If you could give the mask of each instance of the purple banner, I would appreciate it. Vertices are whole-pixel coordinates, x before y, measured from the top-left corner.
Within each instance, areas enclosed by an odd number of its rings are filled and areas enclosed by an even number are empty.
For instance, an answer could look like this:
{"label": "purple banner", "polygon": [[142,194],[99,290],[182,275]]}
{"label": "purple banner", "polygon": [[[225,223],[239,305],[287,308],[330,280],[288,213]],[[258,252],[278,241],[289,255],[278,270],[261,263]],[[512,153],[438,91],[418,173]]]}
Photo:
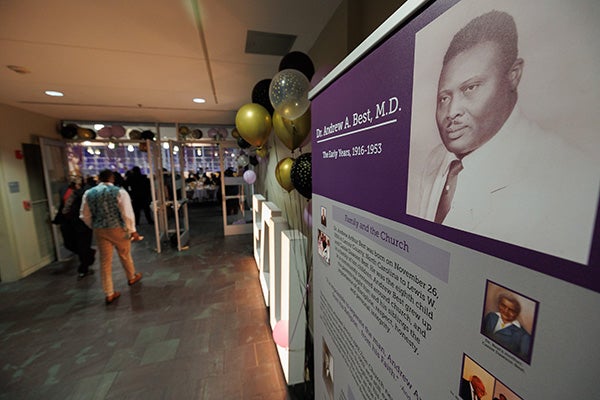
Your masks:
{"label": "purple banner", "polygon": [[[460,150],[462,133],[477,126],[475,111],[468,122],[457,122],[450,128],[443,128],[445,123],[442,104],[450,94],[456,98],[482,85],[479,81],[469,86],[457,73],[459,56],[468,58],[470,49],[452,53],[449,45],[455,34],[473,18],[453,9],[457,1],[439,1],[411,19],[312,99],[312,139],[313,191],[317,194],[403,224],[452,242],[526,267],[595,291],[600,292],[600,214],[598,207],[599,170],[596,164],[579,162],[579,156],[562,157],[567,154],[579,154],[566,149],[573,147],[598,147],[598,141],[583,134],[581,143],[570,143],[567,133],[556,140],[533,123],[524,128],[525,115],[536,115],[540,125],[558,124],[550,103],[544,109],[528,85],[540,85],[535,68],[546,74],[543,60],[536,61],[536,53],[527,49],[553,45],[534,41],[527,32],[535,26],[537,15],[517,17],[516,28],[524,51],[517,56],[531,61],[531,70],[523,69],[522,58],[517,58],[512,67],[518,79],[511,84],[524,86],[518,102],[509,99],[503,125],[522,130],[511,143],[503,131],[480,148]],[[420,184],[422,175],[434,170],[426,164],[435,156],[436,145],[448,161],[440,161],[439,175],[444,177],[444,166],[453,157],[462,159],[466,169],[459,177],[459,188],[448,218],[437,223],[427,207]],[[489,186],[485,195],[466,188],[468,183],[475,189],[480,181]],[[494,161],[490,180],[486,180],[485,160]],[[585,126],[597,126],[595,114],[589,113]],[[514,154],[522,157],[504,164],[500,157]],[[573,42],[586,33],[582,27],[578,32],[571,33]],[[482,127],[494,123],[492,116],[479,122]],[[431,190],[431,204],[437,203],[440,195]],[[541,160],[561,157],[556,166]],[[583,56],[590,51],[583,47],[572,51]],[[494,97],[492,110],[505,106]],[[492,11],[483,9],[470,14],[484,16]],[[512,20],[510,11],[494,17]],[[465,206],[461,211],[456,205],[458,196]],[[486,59],[482,53],[472,57],[480,61]],[[466,223],[459,219],[464,215],[473,220]],[[586,97],[572,101],[588,102]],[[515,211],[503,215],[504,209]]]}

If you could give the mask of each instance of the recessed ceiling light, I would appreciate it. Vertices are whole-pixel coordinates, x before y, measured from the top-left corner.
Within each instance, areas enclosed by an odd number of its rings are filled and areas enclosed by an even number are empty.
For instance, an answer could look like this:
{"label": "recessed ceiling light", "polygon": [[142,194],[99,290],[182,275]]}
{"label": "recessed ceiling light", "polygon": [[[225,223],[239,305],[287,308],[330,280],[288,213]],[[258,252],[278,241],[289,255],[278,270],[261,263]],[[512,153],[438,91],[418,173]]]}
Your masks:
{"label": "recessed ceiling light", "polygon": [[201,104],[206,102],[207,101],[203,98],[195,98],[194,97],[193,102]]}
{"label": "recessed ceiling light", "polygon": [[50,90],[45,91],[45,93],[46,95],[56,97],[61,97],[65,95],[62,92]]}

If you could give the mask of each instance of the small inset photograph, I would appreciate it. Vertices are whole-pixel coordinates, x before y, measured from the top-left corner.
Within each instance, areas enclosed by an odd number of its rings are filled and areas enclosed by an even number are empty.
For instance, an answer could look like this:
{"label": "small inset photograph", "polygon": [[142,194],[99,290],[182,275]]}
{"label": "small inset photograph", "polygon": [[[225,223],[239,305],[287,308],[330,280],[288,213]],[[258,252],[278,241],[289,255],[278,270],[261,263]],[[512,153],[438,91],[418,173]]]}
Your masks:
{"label": "small inset photograph", "polygon": [[322,206],[321,205],[320,218],[321,223],[323,226],[327,226],[327,211],[326,207]]}
{"label": "small inset photograph", "polygon": [[486,293],[481,328],[481,333],[526,363],[530,364],[531,359],[534,330],[538,306],[538,302],[498,284],[488,280],[486,286]]}
{"label": "small inset photograph", "polygon": [[502,382],[498,381],[496,381],[494,392],[493,400],[522,400],[522,398],[516,394],[511,390],[505,386]]}
{"label": "small inset photograph", "polygon": [[492,394],[494,393],[495,379],[493,376],[464,353],[463,360],[463,367],[460,381],[459,392],[459,397],[464,400],[493,400]]}
{"label": "small inset photograph", "polygon": [[459,389],[459,397],[464,400],[523,400],[519,396],[481,366],[464,353],[463,358],[463,365]]}
{"label": "small inset photograph", "polygon": [[319,229],[318,232],[318,240],[317,238],[318,246],[318,253],[322,258],[326,264],[330,265],[330,239],[328,235],[323,231]]}
{"label": "small inset photograph", "polygon": [[329,399],[333,399],[334,393],[333,385],[334,381],[333,375],[334,361],[331,353],[327,344],[323,338],[323,361],[322,359],[323,367],[323,374],[322,374]]}

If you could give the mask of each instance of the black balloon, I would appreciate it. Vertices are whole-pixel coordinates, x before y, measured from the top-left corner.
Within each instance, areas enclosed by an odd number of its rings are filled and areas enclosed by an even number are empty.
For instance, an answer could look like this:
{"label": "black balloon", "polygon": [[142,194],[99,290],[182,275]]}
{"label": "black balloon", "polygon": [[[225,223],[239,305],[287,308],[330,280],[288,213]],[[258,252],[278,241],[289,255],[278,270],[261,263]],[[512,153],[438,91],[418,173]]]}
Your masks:
{"label": "black balloon", "polygon": [[279,65],[279,71],[286,69],[294,69],[299,71],[303,73],[308,79],[309,82],[315,73],[315,69],[312,61],[309,56],[304,53],[297,51],[292,52],[284,56]]}
{"label": "black balloon", "polygon": [[145,140],[153,140],[155,135],[152,131],[148,130],[144,130],[141,134],[141,138]]}
{"label": "black balloon", "polygon": [[249,157],[249,163],[254,166],[258,165],[259,163],[257,156],[251,155]]}
{"label": "black balloon", "polygon": [[78,126],[75,124],[66,124],[68,125],[62,127],[60,131],[61,136],[64,138],[68,139],[72,139],[77,135],[78,131]]}
{"label": "black balloon", "polygon": [[291,168],[291,180],[296,190],[303,196],[309,200],[312,196],[312,170],[311,153],[305,153],[296,158]]}
{"label": "black balloon", "polygon": [[237,140],[237,143],[239,147],[243,149],[248,148],[252,145],[249,143],[240,136]]}
{"label": "black balloon", "polygon": [[256,83],[252,91],[252,102],[260,105],[264,107],[272,116],[274,109],[270,101],[269,95],[269,91],[271,79],[264,79]]}

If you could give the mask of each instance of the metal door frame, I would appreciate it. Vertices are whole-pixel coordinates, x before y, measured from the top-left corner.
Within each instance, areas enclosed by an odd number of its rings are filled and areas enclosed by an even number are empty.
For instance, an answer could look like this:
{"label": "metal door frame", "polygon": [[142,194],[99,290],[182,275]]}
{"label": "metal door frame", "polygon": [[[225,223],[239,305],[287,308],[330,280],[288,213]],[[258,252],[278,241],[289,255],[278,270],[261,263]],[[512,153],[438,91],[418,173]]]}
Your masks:
{"label": "metal door frame", "polygon": [[162,173],[162,157],[160,149],[160,144],[152,140],[145,140],[148,153],[148,159],[149,177],[151,185],[152,203],[152,209],[154,220],[154,226],[156,246],[157,253],[161,253],[162,249],[162,242],[168,239],[167,230],[167,220],[165,203],[163,174]]}
{"label": "metal door frame", "polygon": [[[249,234],[253,232],[253,223],[237,224],[228,224],[226,203],[227,199],[238,199],[239,203],[241,199],[241,204],[244,204],[245,196],[243,184],[244,182],[242,177],[229,178],[224,176],[226,168],[225,161],[226,157],[225,152],[225,148],[230,148],[234,149],[238,148],[237,142],[231,141],[225,141],[218,143],[221,173],[221,188],[218,189],[221,190],[223,224],[224,232],[224,236],[245,234]],[[231,196],[227,196],[225,188],[227,184],[240,185],[240,195]],[[245,211],[242,206],[241,213],[245,217]],[[250,194],[249,199],[253,198]]]}
{"label": "metal door frame", "polygon": [[[172,201],[168,202],[173,209],[175,226],[174,229],[167,229],[167,233],[175,233],[177,241],[177,250],[180,251],[187,249],[189,244],[189,217],[187,199],[185,187],[185,180],[183,175],[185,159],[183,148],[183,142],[175,140],[168,140],[169,148],[169,152],[171,172],[171,195]],[[177,188],[177,176],[175,157],[175,151],[173,150],[176,145],[179,150],[178,161],[180,181],[180,188]],[[180,217],[180,210],[182,214]]]}
{"label": "metal door frame", "polygon": [[[42,163],[44,172],[44,179],[47,196],[48,206],[52,220],[58,211],[59,204],[54,204],[53,197],[54,192],[51,185],[51,180],[48,172],[50,168],[49,161],[50,157],[49,150],[50,146],[60,147],[63,158],[63,168],[65,180],[64,184],[68,183],[69,172],[68,159],[66,149],[67,146],[65,142],[42,137],[40,137],[39,141],[42,159]],[[63,261],[71,259],[73,257],[73,253],[64,247],[62,235],[59,226],[52,224],[52,231],[57,261]]]}

